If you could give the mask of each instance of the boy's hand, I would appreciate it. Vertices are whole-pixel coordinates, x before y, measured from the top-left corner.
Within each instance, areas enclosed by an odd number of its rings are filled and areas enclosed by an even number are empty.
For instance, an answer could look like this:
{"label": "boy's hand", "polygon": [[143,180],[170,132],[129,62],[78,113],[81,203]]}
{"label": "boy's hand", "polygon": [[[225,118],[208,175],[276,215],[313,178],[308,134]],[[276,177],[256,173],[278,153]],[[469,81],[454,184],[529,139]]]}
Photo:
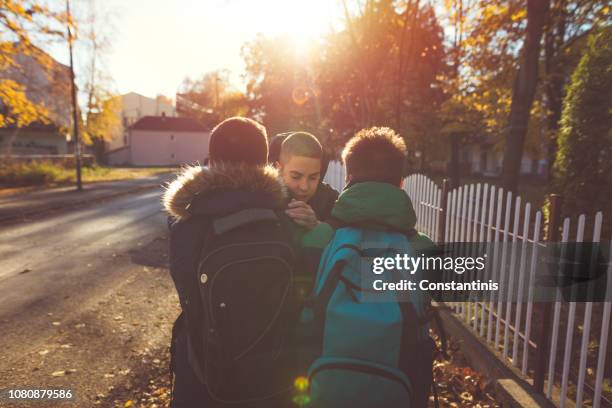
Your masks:
{"label": "boy's hand", "polygon": [[296,223],[308,229],[314,228],[319,222],[313,209],[305,202],[293,199],[288,205],[288,209],[285,210],[286,214]]}

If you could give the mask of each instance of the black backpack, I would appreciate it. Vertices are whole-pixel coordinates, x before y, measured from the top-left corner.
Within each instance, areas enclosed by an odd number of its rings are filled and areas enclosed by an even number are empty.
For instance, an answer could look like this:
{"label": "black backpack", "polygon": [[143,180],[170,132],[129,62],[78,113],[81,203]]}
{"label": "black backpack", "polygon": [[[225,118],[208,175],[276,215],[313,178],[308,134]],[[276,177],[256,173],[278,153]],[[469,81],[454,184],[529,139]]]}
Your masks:
{"label": "black backpack", "polygon": [[[265,401],[288,394],[292,387],[294,361],[289,345],[291,341],[290,322],[297,314],[297,303],[294,291],[294,271],[295,257],[290,234],[272,209],[250,208],[213,220],[204,241],[198,269],[198,277],[202,319],[194,330],[201,330],[203,342],[198,346],[190,347],[189,358],[190,364],[213,398],[221,402],[236,402]],[[194,353],[193,348],[198,349],[202,353]]]}

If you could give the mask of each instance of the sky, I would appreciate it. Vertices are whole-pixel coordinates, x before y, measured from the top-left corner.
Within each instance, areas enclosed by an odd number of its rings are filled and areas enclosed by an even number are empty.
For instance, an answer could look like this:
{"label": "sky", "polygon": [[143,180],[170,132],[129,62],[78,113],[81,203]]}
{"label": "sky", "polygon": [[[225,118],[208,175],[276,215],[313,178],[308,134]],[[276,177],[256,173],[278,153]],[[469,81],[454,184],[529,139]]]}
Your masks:
{"label": "sky", "polygon": [[[111,46],[105,57],[105,69],[111,78],[115,91],[122,94],[132,91],[151,97],[161,94],[174,98],[177,88],[185,77],[197,78],[208,72],[218,69],[230,69],[232,83],[240,89],[245,86],[241,76],[245,68],[240,51],[243,44],[255,38],[257,32],[267,36],[288,35],[296,42],[296,47],[303,46],[311,38],[339,27],[342,19],[342,2],[338,0],[179,0],[171,2],[167,0],[94,0],[110,15],[108,28],[113,32]],[[51,52],[60,62],[68,63],[66,48],[56,46]],[[75,52],[75,64],[79,66],[79,55]],[[73,0],[76,9],[79,0]]]}

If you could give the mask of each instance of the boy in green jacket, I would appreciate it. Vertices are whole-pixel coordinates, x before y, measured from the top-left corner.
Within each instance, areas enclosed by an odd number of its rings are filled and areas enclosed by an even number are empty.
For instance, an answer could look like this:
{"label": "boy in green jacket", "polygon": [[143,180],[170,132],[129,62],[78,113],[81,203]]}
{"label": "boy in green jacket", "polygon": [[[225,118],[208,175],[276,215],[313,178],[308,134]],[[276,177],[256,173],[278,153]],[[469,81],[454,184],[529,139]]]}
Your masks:
{"label": "boy in green jacket", "polygon": [[302,238],[302,245],[306,248],[314,248],[323,249],[333,236],[335,225],[355,225],[413,233],[411,243],[417,251],[424,251],[434,247],[433,242],[425,235],[414,231],[416,216],[411,200],[402,188],[403,176],[403,168],[407,154],[405,143],[392,129],[383,127],[374,127],[359,131],[345,146],[342,155],[346,168],[346,179],[347,185],[339,197],[331,213],[332,218],[330,223],[321,223],[306,233]]}

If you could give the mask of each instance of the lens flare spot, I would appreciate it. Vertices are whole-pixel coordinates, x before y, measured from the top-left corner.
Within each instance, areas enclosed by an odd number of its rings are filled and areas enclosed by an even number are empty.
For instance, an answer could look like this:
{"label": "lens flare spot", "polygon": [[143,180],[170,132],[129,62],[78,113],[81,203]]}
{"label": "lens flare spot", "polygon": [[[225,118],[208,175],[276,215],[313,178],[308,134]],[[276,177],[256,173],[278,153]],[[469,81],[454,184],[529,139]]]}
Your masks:
{"label": "lens flare spot", "polygon": [[301,376],[295,379],[294,383],[294,387],[297,391],[302,392],[308,391],[307,390],[309,385],[309,381],[307,377]]}
{"label": "lens flare spot", "polygon": [[298,406],[301,407],[305,406],[309,404],[311,400],[309,396],[307,395],[298,395],[293,398],[293,403]]}

